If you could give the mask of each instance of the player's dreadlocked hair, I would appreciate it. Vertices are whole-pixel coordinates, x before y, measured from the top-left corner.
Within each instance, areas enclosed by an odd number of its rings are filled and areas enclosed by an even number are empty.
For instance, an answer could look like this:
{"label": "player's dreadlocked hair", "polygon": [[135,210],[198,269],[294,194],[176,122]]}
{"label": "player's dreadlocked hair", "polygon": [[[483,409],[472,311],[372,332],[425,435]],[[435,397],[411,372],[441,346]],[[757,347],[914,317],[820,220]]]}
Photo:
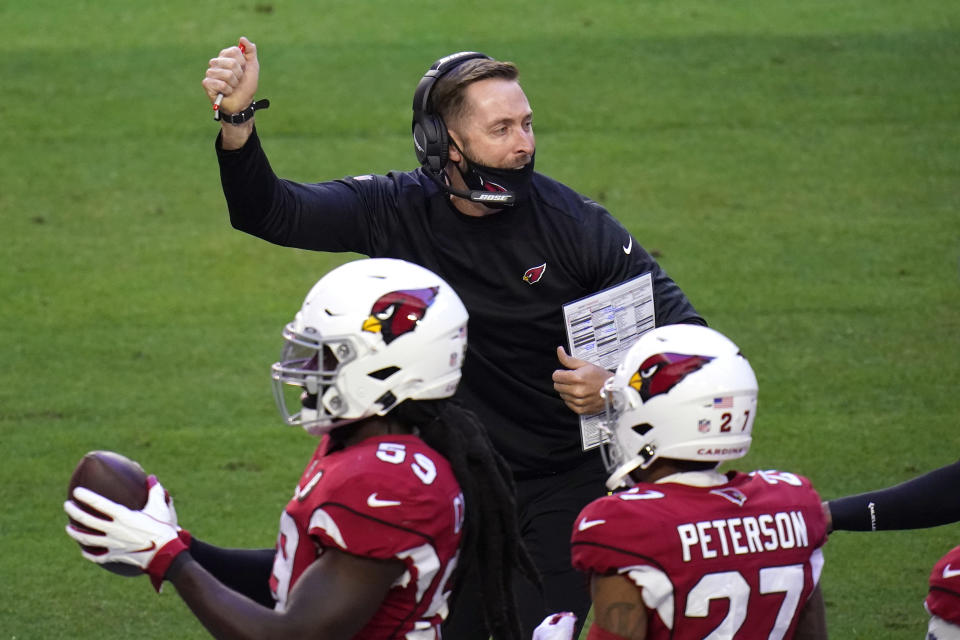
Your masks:
{"label": "player's dreadlocked hair", "polygon": [[422,440],[445,457],[449,461],[464,495],[466,515],[456,590],[463,584],[463,576],[473,567],[482,568],[478,573],[488,630],[495,640],[521,640],[521,629],[513,587],[514,570],[518,570],[540,588],[539,575],[527,550],[522,542],[516,512],[512,475],[503,458],[494,450],[485,430],[477,415],[454,400],[404,401],[390,413],[400,421],[417,427]]}

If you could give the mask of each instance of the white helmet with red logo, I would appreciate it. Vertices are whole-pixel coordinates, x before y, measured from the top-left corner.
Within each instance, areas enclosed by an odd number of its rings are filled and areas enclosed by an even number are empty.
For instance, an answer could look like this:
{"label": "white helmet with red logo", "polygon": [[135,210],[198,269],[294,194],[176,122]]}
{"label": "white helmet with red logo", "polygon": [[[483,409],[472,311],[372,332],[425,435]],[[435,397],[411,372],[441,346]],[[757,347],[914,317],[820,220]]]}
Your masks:
{"label": "white helmet with red logo", "polygon": [[284,345],[281,359],[272,366],[273,389],[279,410],[287,424],[299,425],[316,436],[337,427],[373,415],[383,415],[406,399],[434,399],[452,396],[456,390],[466,349],[467,311],[452,287],[434,273],[418,265],[395,259],[380,258],[359,260],[342,265],[321,278],[309,292],[294,320],[283,329]]}
{"label": "white helmet with red logo", "polygon": [[697,325],[670,325],[649,330],[632,346],[615,374],[604,387],[606,415],[601,427],[605,440],[601,447],[605,465],[610,475],[607,481],[608,488],[634,485],[629,473],[638,468],[646,469],[658,458],[716,462],[743,457],[749,450],[757,402],[758,386],[752,367],[734,343],[715,330]]}

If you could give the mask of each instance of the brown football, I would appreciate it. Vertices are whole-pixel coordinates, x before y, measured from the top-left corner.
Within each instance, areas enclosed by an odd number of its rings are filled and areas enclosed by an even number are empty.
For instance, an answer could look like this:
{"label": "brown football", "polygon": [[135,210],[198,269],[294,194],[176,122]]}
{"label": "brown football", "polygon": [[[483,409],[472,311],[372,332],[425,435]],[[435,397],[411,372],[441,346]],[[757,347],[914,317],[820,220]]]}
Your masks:
{"label": "brown football", "polygon": [[[72,499],[72,494],[75,487],[82,486],[131,509],[140,510],[146,505],[148,494],[148,482],[147,475],[139,464],[118,453],[107,451],[93,451],[86,454],[78,463],[70,479],[68,487],[68,499]],[[116,562],[99,565],[119,575],[130,576],[142,575],[142,571],[137,566]],[[106,517],[101,513],[79,502],[75,503],[84,510],[98,517]],[[76,528],[88,532],[99,532],[83,526],[71,518],[69,523]],[[94,554],[104,552],[105,548],[80,545],[87,551]]]}

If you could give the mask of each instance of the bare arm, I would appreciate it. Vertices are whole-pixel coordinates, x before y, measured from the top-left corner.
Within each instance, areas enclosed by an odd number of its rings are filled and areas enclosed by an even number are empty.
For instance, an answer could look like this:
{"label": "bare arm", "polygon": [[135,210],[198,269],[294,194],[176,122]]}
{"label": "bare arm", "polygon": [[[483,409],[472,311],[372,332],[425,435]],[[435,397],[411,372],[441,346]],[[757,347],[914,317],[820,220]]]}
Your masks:
{"label": "bare arm", "polygon": [[605,630],[629,640],[645,640],[647,636],[647,614],[641,590],[625,576],[600,576],[594,575],[591,579],[591,593],[594,609],[593,624]]}
{"label": "bare arm", "polygon": [[351,638],[367,623],[380,606],[391,586],[405,569],[400,561],[386,561],[357,557],[329,548],[299,578],[289,597],[286,610],[281,612],[260,605],[223,585],[186,553],[180,554],[165,577],[173,583],[182,598],[201,622],[214,637],[223,639],[313,637],[335,640]]}
{"label": "bare arm", "polygon": [[193,536],[189,545],[190,556],[219,581],[229,588],[248,597],[265,606],[272,608],[275,603],[268,583],[272,572],[276,548],[250,549],[223,548],[202,541]]}
{"label": "bare arm", "polygon": [[794,637],[795,640],[824,640],[828,637],[827,631],[824,600],[819,583],[808,599],[800,613]]}

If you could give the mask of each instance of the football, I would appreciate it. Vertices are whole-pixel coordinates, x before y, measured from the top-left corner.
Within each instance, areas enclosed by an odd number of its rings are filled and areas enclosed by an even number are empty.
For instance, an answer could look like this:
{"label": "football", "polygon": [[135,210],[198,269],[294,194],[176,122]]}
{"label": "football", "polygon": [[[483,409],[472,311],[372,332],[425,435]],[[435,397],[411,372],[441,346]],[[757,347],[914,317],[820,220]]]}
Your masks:
{"label": "football", "polygon": [[[72,499],[73,489],[79,486],[89,489],[113,501],[135,510],[141,509],[146,505],[148,494],[147,475],[139,464],[118,453],[107,451],[93,451],[88,453],[79,461],[70,479],[68,487],[68,499]],[[123,576],[134,576],[143,574],[139,567],[117,562],[99,565],[106,569]],[[75,502],[85,511],[100,518],[105,516],[101,513],[81,503]],[[96,554],[104,552],[105,548],[80,545],[88,552]],[[76,528],[88,532],[97,532],[78,523],[71,518],[69,523]]]}

